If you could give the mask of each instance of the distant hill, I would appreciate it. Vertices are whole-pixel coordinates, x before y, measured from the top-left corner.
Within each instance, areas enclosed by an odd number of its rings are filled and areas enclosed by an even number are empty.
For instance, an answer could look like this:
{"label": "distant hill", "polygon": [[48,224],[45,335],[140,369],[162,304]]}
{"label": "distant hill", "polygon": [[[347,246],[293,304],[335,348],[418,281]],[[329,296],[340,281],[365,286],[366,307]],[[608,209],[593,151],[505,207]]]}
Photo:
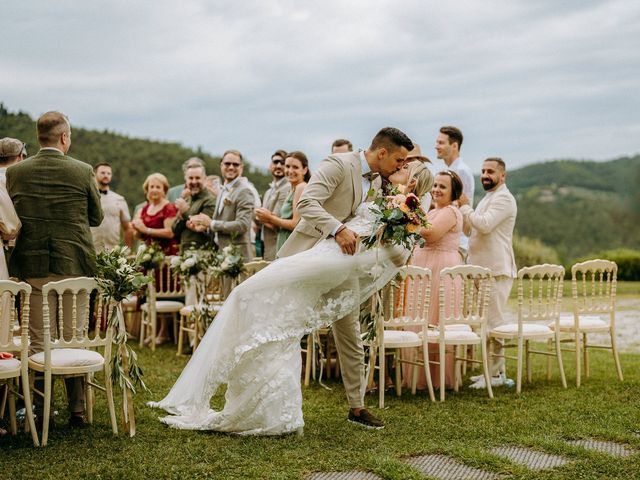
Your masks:
{"label": "distant hill", "polygon": [[[114,177],[112,188],[126,198],[131,208],[144,200],[142,185],[147,175],[156,172],[164,173],[172,186],[183,182],[181,164],[190,157],[197,156],[205,160],[208,174],[220,174],[219,165],[219,158],[199,149],[195,150],[187,148],[178,143],[173,143],[133,138],[106,130],[102,131],[90,130],[73,126],[72,146],[69,155],[93,165],[102,162],[109,162],[113,167]],[[29,155],[37,152],[38,146],[35,129],[35,120],[23,112],[11,113],[0,102],[0,138],[7,136],[17,138],[27,143]],[[271,176],[247,163],[243,174],[248,177],[260,192],[265,191],[271,180]]]}
{"label": "distant hill", "polygon": [[[604,162],[561,160],[530,165],[508,172],[507,184],[518,200],[518,216],[516,232],[522,237],[540,240],[545,245],[553,248],[565,264],[577,258],[599,251],[617,248],[640,249],[640,155]],[[143,200],[142,184],[147,175],[153,172],[160,172],[166,175],[173,186],[182,182],[181,163],[192,155],[205,159],[208,173],[219,173],[219,159],[204,151],[186,148],[180,144],[133,138],[108,131],[97,131],[74,127],[71,155],[93,165],[103,161],[111,163],[114,169],[113,189],[126,197],[131,207]],[[37,150],[34,119],[25,113],[11,113],[0,102],[0,137],[10,136],[26,141],[30,154]],[[261,193],[266,189],[271,176],[248,164],[245,173]],[[476,203],[484,194],[478,178]]]}
{"label": "distant hill", "polygon": [[[599,251],[624,247],[636,249],[640,247],[640,155],[604,162],[561,160],[530,165],[508,172],[507,183],[518,202],[518,215],[516,230],[521,236],[538,239],[545,244],[554,248],[564,262]],[[482,197],[483,191],[477,177],[477,197]]]}

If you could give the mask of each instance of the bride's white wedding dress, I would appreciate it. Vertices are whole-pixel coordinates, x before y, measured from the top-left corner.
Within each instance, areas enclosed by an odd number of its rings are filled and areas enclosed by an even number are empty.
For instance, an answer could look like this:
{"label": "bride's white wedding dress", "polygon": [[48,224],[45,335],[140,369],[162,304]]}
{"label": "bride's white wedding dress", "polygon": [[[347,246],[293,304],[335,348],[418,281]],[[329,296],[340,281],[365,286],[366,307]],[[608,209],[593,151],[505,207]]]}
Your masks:
{"label": "bride's white wedding dress", "polygon": [[[367,250],[352,256],[343,254],[334,239],[320,241],[313,249],[276,261],[241,284],[232,291],[189,362],[167,396],[159,402],[149,402],[150,406],[163,409],[173,415],[161,418],[162,422],[179,429],[210,430],[249,435],[277,435],[295,431],[304,425],[302,414],[300,339],[306,334],[345,316],[393,278],[408,256],[407,251],[396,246]],[[369,235],[373,226],[372,203],[363,203],[347,226],[360,235]],[[220,411],[210,409],[210,400],[222,383],[227,385],[224,408]]]}

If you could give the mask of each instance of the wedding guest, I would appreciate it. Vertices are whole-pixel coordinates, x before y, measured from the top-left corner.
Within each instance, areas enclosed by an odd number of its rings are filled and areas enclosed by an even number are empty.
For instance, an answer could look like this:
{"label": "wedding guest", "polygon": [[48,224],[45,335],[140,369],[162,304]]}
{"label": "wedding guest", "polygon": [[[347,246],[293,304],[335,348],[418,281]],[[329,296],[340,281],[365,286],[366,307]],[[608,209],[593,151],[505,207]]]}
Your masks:
{"label": "wedding guest", "polygon": [[[241,177],[243,169],[243,156],[238,150],[228,150],[223,154],[220,165],[224,183],[217,201],[216,208],[212,216],[202,213],[192,216],[189,220],[197,230],[202,231],[208,230],[213,236],[215,242],[221,249],[232,243],[238,246],[245,261],[250,261],[253,257],[251,251],[249,234],[255,205],[255,197],[247,184],[241,181]],[[223,278],[222,285],[223,293],[226,297],[232,287],[231,283]]]}
{"label": "wedding guest", "polygon": [[26,145],[25,143],[15,138],[7,137],[0,139],[0,181],[5,183],[6,177],[6,171],[8,167],[26,158],[27,154]]}
{"label": "wedding guest", "polygon": [[[268,189],[263,196],[262,209],[256,210],[256,222],[257,231],[260,235],[261,251],[261,256],[268,261],[274,261],[277,250],[276,246],[279,228],[272,224],[268,227],[262,223],[258,215],[258,210],[266,210],[273,214],[278,215],[283,204],[289,193],[290,187],[288,180],[285,175],[285,160],[287,156],[286,152],[282,150],[276,150],[271,157],[271,162],[269,168],[272,175],[272,181]],[[258,251],[258,242],[256,248]]]}
{"label": "wedding guest", "polygon": [[349,140],[345,139],[337,139],[333,142],[331,152],[332,154],[339,153],[345,153],[353,151],[353,145]]}
{"label": "wedding guest", "polygon": [[[147,201],[131,223],[138,237],[147,244],[157,242],[163,250],[165,255],[178,255],[178,243],[174,235],[172,228],[177,216],[177,208],[165,197],[170,187],[165,176],[159,173],[153,173],[146,178],[143,187]],[[168,339],[169,319],[166,315],[162,315],[156,338],[157,346],[163,343]],[[156,282],[160,281],[160,275],[156,274]]]}
{"label": "wedding guest", "polygon": [[[437,153],[437,158],[442,159],[445,163],[448,169],[456,172],[461,179],[464,185],[463,192],[472,204],[474,199],[475,184],[472,172],[468,165],[464,162],[460,154],[463,137],[461,130],[453,126],[444,126],[440,128],[440,134],[437,136],[435,148]],[[466,259],[469,247],[469,237],[463,232],[460,233],[460,250],[464,260]]]}
{"label": "wedding guest", "polygon": [[176,255],[178,251],[178,245],[173,233],[172,227],[177,215],[177,208],[165,197],[170,187],[165,176],[159,173],[153,173],[146,178],[143,188],[147,201],[140,210],[132,222],[132,226],[141,240],[148,244],[156,241],[161,247],[166,255]]}
{"label": "wedding guest", "polygon": [[100,163],[94,166],[94,172],[100,193],[101,206],[103,211],[104,217],[103,221],[100,226],[91,228],[94,245],[97,252],[111,249],[116,246],[120,245],[121,233],[125,244],[131,248],[133,244],[133,230],[130,224],[131,220],[127,203],[123,196],[119,195],[109,188],[112,178],[112,168],[110,164],[106,163]]}
{"label": "wedding guest", "polygon": [[305,154],[300,151],[290,152],[285,160],[285,170],[289,185],[289,191],[277,215],[266,209],[256,209],[256,217],[264,224],[266,228],[278,230],[276,248],[276,253],[288,238],[300,219],[300,215],[297,208],[298,201],[311,176],[308,165],[308,160]]}
{"label": "wedding guest", "polygon": [[[427,243],[422,247],[417,247],[414,251],[409,264],[430,269],[432,273],[430,296],[429,325],[439,325],[439,274],[442,269],[463,264],[462,258],[459,252],[459,240],[463,223],[461,211],[452,203],[462,197],[463,185],[459,176],[454,172],[448,170],[437,173],[431,192],[434,208],[428,211],[427,218],[432,227],[425,229],[421,229],[420,234]],[[454,388],[454,373],[453,355],[447,354],[445,380],[446,388]],[[439,375],[439,367],[436,363],[429,367],[434,388],[440,387],[441,382]],[[423,368],[419,367],[417,389],[426,389],[426,379]],[[403,374],[407,384],[411,379],[412,365],[403,365]],[[433,347],[434,352],[430,352],[430,360],[439,361],[437,346]],[[444,295],[450,295],[450,290],[446,287]],[[413,298],[418,298],[415,294]]]}
{"label": "wedding guest", "polygon": [[[46,112],[37,121],[36,128],[40,150],[36,155],[14,165],[7,170],[7,188],[21,222],[23,234],[18,236],[15,248],[10,259],[9,274],[31,284],[29,333],[31,355],[43,350],[43,310],[42,287],[49,282],[72,277],[84,276],[93,277],[96,273],[95,255],[89,226],[99,226],[103,219],[100,198],[92,167],[67,155],[71,145],[71,126],[66,116],[58,112]],[[83,377],[65,378],[70,417],[69,425],[75,427],[84,425],[85,398]],[[58,322],[63,320],[58,318],[57,296],[53,295],[49,300],[52,336],[56,338]],[[88,317],[88,307],[85,297],[79,296],[77,303],[77,326],[81,329]],[[63,303],[70,317],[64,319],[64,337],[72,335],[70,319],[73,299],[71,294],[64,294]],[[36,394],[34,401],[36,413],[42,419],[43,398]],[[37,381],[36,386],[41,392],[43,387],[41,381]]]}
{"label": "wedding guest", "polygon": [[[174,203],[182,194],[186,187],[186,184],[180,184],[172,187],[168,189],[166,196],[169,202]],[[183,178],[186,173],[187,169],[193,166],[199,166],[205,168],[205,161],[198,157],[191,157],[184,162],[183,162],[182,166]]]}
{"label": "wedding guest", "polygon": [[206,233],[197,231],[192,224],[188,223],[188,219],[192,216],[201,213],[212,215],[215,209],[215,200],[209,191],[205,186],[206,173],[204,167],[195,165],[188,168],[185,173],[185,183],[186,187],[181,196],[174,203],[178,211],[177,219],[173,224],[172,228],[175,238],[179,242],[182,249],[189,248],[198,248],[210,243],[210,238]]}
{"label": "wedding guest", "polygon": [[[506,168],[503,159],[493,157],[484,161],[481,172],[482,188],[487,192],[474,211],[470,205],[470,200],[465,194],[458,200],[464,221],[464,230],[470,237],[468,263],[489,268],[492,272],[492,285],[487,317],[489,331],[503,323],[503,314],[511,289],[513,281],[517,274],[513,248],[513,234],[517,213],[516,200],[506,186]],[[502,354],[502,343],[495,339],[493,343],[493,352],[496,356],[490,357],[491,386],[512,385],[513,381],[506,377],[505,360]],[[473,378],[472,388],[487,388],[484,376]]]}

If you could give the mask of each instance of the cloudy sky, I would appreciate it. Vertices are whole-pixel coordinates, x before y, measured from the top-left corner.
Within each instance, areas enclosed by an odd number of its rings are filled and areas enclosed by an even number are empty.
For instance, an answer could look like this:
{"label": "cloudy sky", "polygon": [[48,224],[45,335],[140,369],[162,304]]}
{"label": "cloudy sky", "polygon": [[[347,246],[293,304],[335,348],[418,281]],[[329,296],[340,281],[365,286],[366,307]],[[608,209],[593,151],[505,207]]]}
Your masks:
{"label": "cloudy sky", "polygon": [[75,126],[112,130],[132,136],[179,142],[217,154],[228,148],[240,148],[254,165],[265,166],[275,148],[304,150],[316,164],[327,152],[334,138],[345,137],[365,148],[378,129],[388,125],[402,128],[430,157],[439,126],[453,123],[465,133],[462,155],[476,171],[486,156],[502,156],[511,167],[556,158],[608,159],[640,152],[640,3],[636,0],[535,0],[432,1],[428,0],[325,0],[321,2],[282,0],[208,1],[204,0],[102,1],[0,0],[0,61],[0,99],[10,111],[23,110],[34,116],[53,108],[67,113]]}

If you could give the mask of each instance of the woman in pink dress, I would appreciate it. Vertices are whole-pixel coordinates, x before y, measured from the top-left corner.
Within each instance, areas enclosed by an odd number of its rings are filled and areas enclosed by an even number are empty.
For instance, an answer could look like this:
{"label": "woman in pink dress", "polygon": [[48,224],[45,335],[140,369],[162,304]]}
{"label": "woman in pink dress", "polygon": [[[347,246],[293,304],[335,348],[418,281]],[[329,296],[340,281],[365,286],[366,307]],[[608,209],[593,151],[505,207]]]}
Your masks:
{"label": "woman in pink dress", "polygon": [[[463,185],[459,176],[454,171],[442,171],[437,174],[431,191],[433,208],[426,215],[432,227],[421,230],[421,235],[426,241],[425,246],[414,250],[410,265],[429,268],[432,274],[429,315],[429,325],[439,325],[439,272],[444,268],[463,264],[462,258],[458,250],[462,228],[462,216],[458,208],[452,203],[462,195]],[[447,354],[445,380],[445,387],[450,388],[454,387],[453,354]],[[434,388],[440,387],[440,382],[438,365],[431,365],[430,370]],[[426,379],[423,369],[419,366],[417,389],[426,389]],[[411,377],[412,365],[404,364],[403,371],[405,382],[409,385]],[[438,362],[437,346],[434,344],[434,352],[430,352],[430,359]]]}

